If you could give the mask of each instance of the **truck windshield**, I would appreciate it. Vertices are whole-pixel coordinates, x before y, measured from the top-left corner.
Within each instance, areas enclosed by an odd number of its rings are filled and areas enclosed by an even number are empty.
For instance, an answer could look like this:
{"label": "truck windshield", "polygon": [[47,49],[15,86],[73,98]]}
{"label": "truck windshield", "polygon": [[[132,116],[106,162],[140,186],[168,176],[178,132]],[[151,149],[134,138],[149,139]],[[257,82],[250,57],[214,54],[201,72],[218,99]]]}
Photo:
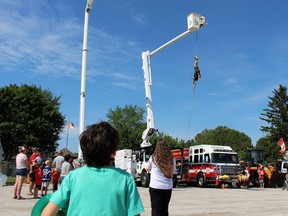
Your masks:
{"label": "truck windshield", "polygon": [[211,162],[214,163],[233,163],[237,164],[239,163],[238,159],[238,155],[236,154],[219,153],[212,153],[211,156]]}
{"label": "truck windshield", "polygon": [[148,162],[151,155],[151,152],[146,152],[145,155],[145,162]]}
{"label": "truck windshield", "polygon": [[262,151],[258,150],[251,150],[247,152],[250,152],[250,155],[247,155],[251,157],[247,158],[254,164],[254,163],[259,164],[259,163],[263,163],[263,155]]}

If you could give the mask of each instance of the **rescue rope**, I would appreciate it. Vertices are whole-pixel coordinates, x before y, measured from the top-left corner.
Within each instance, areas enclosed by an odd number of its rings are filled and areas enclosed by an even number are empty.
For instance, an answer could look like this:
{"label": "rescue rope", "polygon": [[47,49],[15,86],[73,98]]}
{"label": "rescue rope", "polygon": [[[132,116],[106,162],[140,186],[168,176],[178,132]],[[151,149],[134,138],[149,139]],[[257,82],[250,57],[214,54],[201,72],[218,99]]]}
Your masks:
{"label": "rescue rope", "polygon": [[[190,130],[191,121],[192,117],[192,112],[194,105],[194,100],[196,88],[193,88],[193,96],[191,106],[190,112],[189,116],[188,125],[186,136],[186,140],[188,139],[188,135]],[[196,42],[195,46],[196,48],[195,47],[196,56],[198,56],[198,31],[196,31]]]}
{"label": "rescue rope", "polygon": [[194,105],[195,91],[196,89],[193,90],[193,95],[191,105],[189,117],[188,122],[188,124],[186,136],[186,140],[188,140],[188,137],[190,129],[191,122],[192,116],[192,112]]}
{"label": "rescue rope", "polygon": [[196,56],[198,56],[198,31],[196,31]]}

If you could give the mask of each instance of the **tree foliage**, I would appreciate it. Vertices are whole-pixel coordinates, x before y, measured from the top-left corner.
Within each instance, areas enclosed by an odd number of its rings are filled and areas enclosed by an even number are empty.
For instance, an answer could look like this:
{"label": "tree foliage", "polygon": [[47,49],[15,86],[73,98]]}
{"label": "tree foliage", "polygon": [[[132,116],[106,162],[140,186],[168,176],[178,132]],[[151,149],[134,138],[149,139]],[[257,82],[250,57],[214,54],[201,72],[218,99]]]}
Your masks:
{"label": "tree foliage", "polygon": [[[273,89],[273,97],[269,96],[268,108],[263,109],[264,113],[261,113],[260,119],[267,123],[267,125],[263,126],[259,129],[267,134],[265,138],[265,143],[268,153],[271,152],[267,156],[267,160],[274,161],[278,159],[283,157],[279,152],[280,148],[277,144],[281,137],[286,141],[288,136],[288,104],[287,87],[283,86],[284,85],[279,85],[279,89]],[[262,146],[262,139],[260,143]],[[269,144],[267,140],[269,140]]]}
{"label": "tree foliage", "polygon": [[214,129],[206,129],[199,133],[195,136],[195,145],[200,144],[208,144],[223,145],[230,146],[233,150],[237,152],[241,159],[245,156],[245,152],[247,148],[251,148],[252,146],[252,142],[251,138],[242,132],[236,131],[238,130],[231,129],[225,126],[219,126]]}
{"label": "tree foliage", "polygon": [[[256,144],[256,149],[258,149],[262,150],[264,159],[265,162],[267,163],[275,161],[279,156],[279,147],[278,149],[274,148],[273,144],[271,147],[271,137],[269,136],[264,136],[259,139]],[[272,150],[271,148],[272,146]]]}
{"label": "tree foliage", "polygon": [[[147,125],[144,117],[145,109],[135,105],[127,105],[122,108],[118,106],[114,109],[109,109],[106,115],[108,122],[112,125],[119,131],[120,135],[120,142],[121,148],[139,148],[142,141],[142,132],[146,129]],[[178,147],[188,147],[184,140],[178,140],[178,138],[173,138],[173,137],[162,132],[159,132],[154,134],[150,140],[151,145],[155,145],[160,137],[165,139],[168,144],[171,148]]]}
{"label": "tree foliage", "polygon": [[107,118],[109,123],[115,127],[118,131],[120,135],[120,142],[121,148],[133,148],[140,147],[141,142],[142,144],[142,139],[141,139],[143,131],[146,129],[146,123],[144,120],[144,112],[145,112],[144,108],[134,105],[127,105],[123,108],[122,108],[118,106],[114,109],[109,109],[107,114],[106,115]]}
{"label": "tree foliage", "polygon": [[[244,157],[246,149],[252,147],[252,143],[251,139],[243,133],[229,128],[224,126],[220,126],[211,130],[205,129],[200,133],[195,136],[195,140],[191,139],[186,141],[181,139],[180,140],[162,132],[155,133],[150,140],[151,145],[156,145],[158,138],[164,138],[168,144],[172,148],[187,147],[198,144],[206,144],[227,145],[231,146],[240,156],[240,157]],[[145,109],[137,106],[127,105],[123,108],[117,106],[114,110],[110,108],[108,113],[106,116],[108,120],[107,121],[112,125],[119,131],[120,135],[121,148],[139,148],[142,141],[141,137],[143,132],[146,128],[146,123],[144,120]]]}
{"label": "tree foliage", "polygon": [[150,141],[150,143],[155,146],[159,138],[163,138],[167,143],[170,147],[171,148],[187,147],[191,146],[191,140],[187,141],[177,138],[177,137],[175,138],[169,135],[162,132],[157,133],[159,134],[153,136]]}
{"label": "tree foliage", "polygon": [[54,152],[58,146],[57,142],[60,137],[59,135],[63,128],[65,119],[59,110],[60,106],[60,97],[55,97],[50,91],[42,89],[33,85],[32,86],[24,85],[19,86],[15,85],[11,85],[6,87],[0,88],[0,133],[3,149],[5,154],[5,158],[9,160],[13,156],[17,153],[17,146],[23,145],[27,148],[32,147],[37,147],[48,152]]}

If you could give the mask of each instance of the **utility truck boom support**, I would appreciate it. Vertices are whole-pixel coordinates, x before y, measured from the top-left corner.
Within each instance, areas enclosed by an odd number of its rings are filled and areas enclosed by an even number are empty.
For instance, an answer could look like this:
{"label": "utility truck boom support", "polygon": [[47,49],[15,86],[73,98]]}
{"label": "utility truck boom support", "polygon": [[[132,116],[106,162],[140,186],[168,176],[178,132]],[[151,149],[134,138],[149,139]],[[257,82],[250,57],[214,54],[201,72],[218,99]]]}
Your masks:
{"label": "utility truck boom support", "polygon": [[141,147],[146,147],[151,146],[150,139],[153,135],[155,131],[157,131],[154,127],[154,118],[152,106],[152,98],[151,93],[152,79],[150,61],[150,57],[159,52],[163,49],[182,38],[193,32],[197,31],[204,26],[208,24],[207,23],[204,16],[202,16],[196,13],[190,13],[187,17],[187,31],[184,32],[158,48],[150,53],[149,51],[142,52],[142,68],[144,76],[144,82],[146,99],[147,119],[147,127],[144,131],[142,135],[142,138],[143,142],[141,143]]}

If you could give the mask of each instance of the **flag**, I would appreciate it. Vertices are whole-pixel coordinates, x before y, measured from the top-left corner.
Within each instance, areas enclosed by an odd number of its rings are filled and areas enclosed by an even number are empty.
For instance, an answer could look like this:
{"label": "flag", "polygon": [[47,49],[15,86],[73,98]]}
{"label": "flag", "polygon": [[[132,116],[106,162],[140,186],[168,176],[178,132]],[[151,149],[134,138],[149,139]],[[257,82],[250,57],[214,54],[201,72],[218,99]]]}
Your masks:
{"label": "flag", "polygon": [[68,128],[73,129],[75,128],[74,124],[71,122],[68,123]]}
{"label": "flag", "polygon": [[278,142],[278,144],[281,148],[280,153],[284,153],[286,150],[286,148],[285,143],[283,138],[281,138]]}

